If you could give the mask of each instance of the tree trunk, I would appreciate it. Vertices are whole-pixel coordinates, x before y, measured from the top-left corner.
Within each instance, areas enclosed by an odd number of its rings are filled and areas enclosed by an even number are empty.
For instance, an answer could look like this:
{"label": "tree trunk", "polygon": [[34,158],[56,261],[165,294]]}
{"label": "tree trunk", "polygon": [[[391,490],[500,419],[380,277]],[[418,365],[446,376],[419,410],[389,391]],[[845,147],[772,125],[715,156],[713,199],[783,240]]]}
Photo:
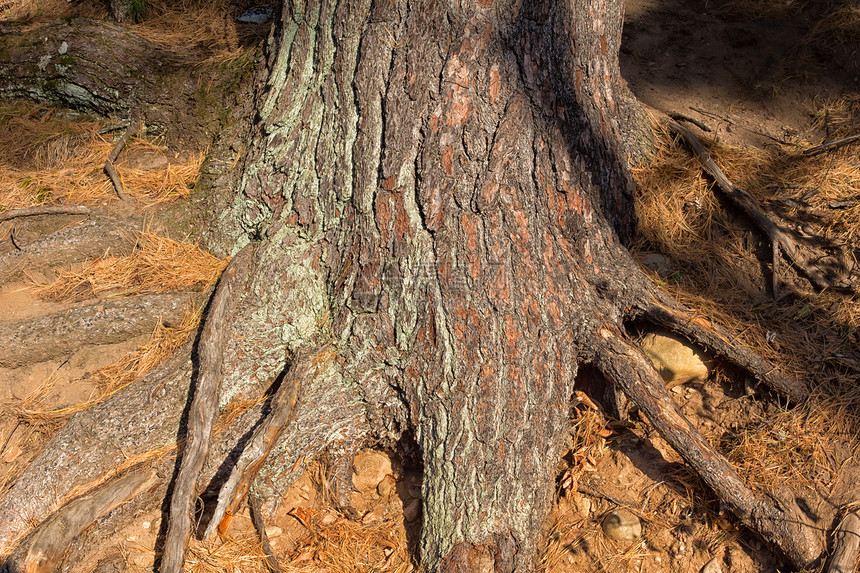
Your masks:
{"label": "tree trunk", "polygon": [[[394,441],[412,432],[421,451],[424,468],[420,561],[427,571],[534,571],[579,365],[594,364],[610,377],[625,377],[621,388],[649,405],[648,416],[671,418],[671,424],[655,424],[699,472],[715,468],[727,474],[736,513],[755,528],[757,519],[778,520],[783,514],[746,487],[687,421],[680,417],[665,391],[652,390],[658,376],[625,340],[624,322],[644,315],[699,339],[769,383],[794,387],[778,371],[734,347],[704,321],[684,320],[683,310],[652,286],[634,263],[622,243],[633,234],[634,218],[628,165],[646,142],[644,117],[618,74],[622,0],[423,2],[285,2],[270,39],[253,102],[256,111],[236,180],[222,180],[218,189],[237,189],[208,232],[210,245],[233,254],[253,242],[250,277],[239,287],[220,327],[229,333],[221,367],[221,403],[260,392],[288,368],[291,358],[330,342],[335,358],[304,383],[293,424],[282,439],[292,449],[264,470],[259,486],[288,478],[283,456],[317,455],[326,446],[357,447],[364,440]],[[0,504],[6,515],[29,503],[29,515],[38,521],[52,511],[51,502],[94,478],[92,467],[116,464],[120,453],[92,447],[85,472],[52,466],[60,456],[43,454]],[[162,402],[147,444],[136,444],[131,430],[110,426],[121,455],[135,456],[177,437],[182,404],[175,399],[193,383],[187,359],[150,376],[139,403]],[[789,526],[788,532],[764,533],[796,562],[812,562],[821,549]],[[33,512],[33,482],[62,469],[64,479]],[[82,424],[73,420],[47,451],[69,447],[70,433]],[[0,542],[15,538],[18,526],[0,527]],[[801,550],[785,537],[803,540]]]}
{"label": "tree trunk", "polygon": [[[237,247],[254,235],[274,243],[289,235],[321,245],[324,289],[332,314],[329,327],[344,368],[369,397],[396,387],[423,455],[425,507],[420,559],[431,570],[452,570],[490,558],[499,572],[534,568],[539,534],[553,494],[552,481],[578,364],[593,359],[592,330],[603,321],[620,322],[620,309],[632,306],[626,278],[638,272],[618,243],[616,228],[625,238],[632,231],[631,187],[622,157],[634,147],[625,134],[641,129],[632,99],[620,80],[616,58],[622,19],[621,2],[515,3],[423,3],[419,9],[401,2],[285,4],[268,62],[270,74],[256,104],[259,114],[240,187],[242,194],[226,217]],[[395,437],[374,404],[368,404],[378,437]]]}

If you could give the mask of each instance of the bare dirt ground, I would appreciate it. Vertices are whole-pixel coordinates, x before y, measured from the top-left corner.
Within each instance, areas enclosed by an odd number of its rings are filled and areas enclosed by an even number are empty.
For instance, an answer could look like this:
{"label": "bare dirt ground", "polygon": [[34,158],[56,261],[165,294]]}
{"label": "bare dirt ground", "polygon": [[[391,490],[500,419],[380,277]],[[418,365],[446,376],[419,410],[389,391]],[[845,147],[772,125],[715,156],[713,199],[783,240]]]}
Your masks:
{"label": "bare dirt ground", "polygon": [[[852,295],[819,293],[794,270],[781,271],[782,296],[773,301],[765,240],[728,204],[718,199],[696,161],[682,146],[660,131],[657,159],[637,172],[642,235],[633,247],[655,281],[724,325],[743,342],[819,383],[819,401],[791,408],[729,366],[712,361],[708,378],[672,387],[685,415],[756,485],[821,493],[828,503],[803,509],[824,528],[832,528],[841,508],[860,503],[856,468],[860,369],[860,307]],[[860,129],[860,6],[855,2],[629,0],[621,58],[622,72],[636,95],[655,115],[677,112],[700,122],[712,131],[698,131],[719,164],[786,224],[844,246],[856,257],[860,195],[856,144],[797,171],[801,149]],[[141,191],[133,207],[115,200],[101,172],[86,173],[103,191],[84,200],[111,222],[110,231],[78,232],[95,221],[85,216],[41,216],[0,223],[0,331],[13,333],[40,317],[71,324],[60,343],[47,343],[47,333],[31,334],[27,346],[41,348],[25,361],[0,353],[0,492],[8,485],[69,414],[132,380],[180,344],[195,327],[195,311],[223,263],[196,251],[192,239],[175,237],[183,247],[169,253],[145,237],[167,237],[171,206],[186,200],[190,192]],[[601,389],[605,382],[593,371],[583,371],[571,417],[569,449],[558,465],[557,503],[546,530],[545,571],[729,572],[756,573],[782,570],[780,559],[735,520],[636,411],[624,416]],[[351,508],[337,510],[324,484],[325,463],[317,461],[282,498],[264,503],[265,532],[282,571],[413,571],[421,519],[421,474],[413,453],[375,449],[372,444],[353,461]],[[220,537],[194,544],[186,571],[266,571],[265,556],[246,507]],[[65,570],[152,571],[162,516],[153,512],[106,542],[99,563]],[[119,170],[166,174],[171,165],[185,165],[200,150],[173,149],[170,142],[143,138],[129,147],[118,163]],[[604,526],[611,513],[622,509],[634,515],[641,529],[625,541],[610,539]],[[140,320],[114,337],[102,319],[117,304]],[[4,7],[1,18],[48,17],[70,7],[63,2],[40,9]],[[48,172],[72,155],[60,153],[53,163],[20,156],[3,168]],[[185,282],[161,290],[152,287],[192,261],[200,271]],[[151,270],[116,282],[123,263]],[[49,125],[53,111],[31,108],[30,119]],[[105,8],[77,3],[71,8],[106,17]],[[113,135],[102,137],[102,153],[111,148]],[[164,262],[181,251],[180,265]],[[838,173],[840,185],[823,184]],[[30,204],[2,204],[2,211]]]}

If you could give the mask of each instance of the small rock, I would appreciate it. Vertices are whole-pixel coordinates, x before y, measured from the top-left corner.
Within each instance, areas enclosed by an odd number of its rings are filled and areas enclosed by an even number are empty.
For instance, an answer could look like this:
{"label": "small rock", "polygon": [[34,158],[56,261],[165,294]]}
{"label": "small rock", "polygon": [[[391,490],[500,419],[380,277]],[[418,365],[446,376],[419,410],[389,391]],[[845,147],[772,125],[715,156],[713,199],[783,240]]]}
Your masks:
{"label": "small rock", "polygon": [[584,518],[589,518],[591,513],[592,507],[592,503],[590,499],[583,496],[579,496],[573,500],[577,510],[577,512]]}
{"label": "small rock", "polygon": [[722,573],[722,569],[719,560],[715,558],[709,561],[704,565],[700,571],[700,573]]}
{"label": "small rock", "polygon": [[333,524],[337,519],[337,515],[331,512],[327,512],[320,518],[319,523],[323,526],[327,526]]}
{"label": "small rock", "polygon": [[235,20],[241,23],[247,23],[260,24],[266,22],[272,18],[274,11],[273,7],[267,6],[255,6],[246,10],[239,16]]}
{"label": "small rock", "polygon": [[367,512],[362,518],[362,524],[368,524],[377,523],[381,521],[382,517],[380,509],[377,508],[372,511]]}
{"label": "small rock", "polygon": [[396,483],[392,475],[386,475],[379,483],[377,487],[377,493],[382,497],[388,497],[391,493],[395,489]]}
{"label": "small rock", "polygon": [[413,499],[405,506],[403,510],[403,514],[405,521],[410,522],[414,521],[420,516],[421,510],[421,499]]}
{"label": "small rock", "polygon": [[623,509],[619,509],[609,513],[603,518],[602,527],[605,534],[616,541],[627,542],[635,541],[641,537],[642,531],[641,521],[632,513]]}
{"label": "small rock", "polygon": [[270,539],[273,539],[279,537],[283,534],[283,530],[277,526],[267,526],[265,529],[266,536]]}
{"label": "small rock", "polygon": [[656,272],[660,275],[665,275],[671,273],[671,265],[666,257],[657,253],[650,253],[644,257],[643,262],[644,266]]}
{"label": "small rock", "polygon": [[391,461],[387,456],[379,452],[371,451],[359,453],[353,460],[353,472],[352,481],[355,489],[361,492],[368,492],[376,490],[381,481],[388,475],[392,473]]}
{"label": "small rock", "polygon": [[144,149],[136,149],[128,152],[126,159],[126,163],[133,169],[137,169],[147,171],[152,171],[167,168],[169,161],[162,152]]}
{"label": "small rock", "polygon": [[648,333],[641,338],[640,346],[669,387],[693,381],[704,381],[709,375],[708,365],[709,359],[704,353],[680,336]]}
{"label": "small rock", "polygon": [[6,463],[10,463],[17,459],[23,452],[22,448],[18,447],[19,446],[14,446],[8,450],[4,457],[2,461]]}

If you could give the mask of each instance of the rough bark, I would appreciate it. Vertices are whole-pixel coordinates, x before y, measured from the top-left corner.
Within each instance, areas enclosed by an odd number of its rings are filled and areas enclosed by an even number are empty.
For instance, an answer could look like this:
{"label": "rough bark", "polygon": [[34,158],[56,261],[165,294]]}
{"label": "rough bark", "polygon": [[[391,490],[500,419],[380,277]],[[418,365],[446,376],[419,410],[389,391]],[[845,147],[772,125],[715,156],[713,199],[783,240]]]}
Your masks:
{"label": "rough bark", "polygon": [[[617,352],[602,334],[610,328],[624,350],[623,321],[649,312],[766,379],[781,379],[748,352],[735,351],[719,331],[708,338],[706,324],[681,325],[684,309],[659,297],[622,246],[634,224],[626,159],[633,156],[645,124],[618,74],[616,58],[622,11],[620,0],[439,2],[311,0],[285,3],[273,30],[253,100],[254,113],[231,204],[211,224],[209,245],[234,254],[251,243],[253,265],[231,314],[219,323],[226,335],[221,403],[266,392],[300,349],[331,343],[332,363],[303,382],[297,412],[254,490],[286,486],[295,460],[339,443],[345,453],[365,439],[394,442],[407,430],[415,435],[424,464],[424,519],[420,543],[421,563],[428,571],[533,571],[577,371],[581,364],[596,364],[645,409],[652,397],[634,387],[637,381],[656,379],[637,353]],[[62,490],[91,481],[112,464],[175,441],[192,374],[187,347],[161,369],[104,403],[76,416],[0,502],[0,512],[44,519],[62,495],[40,493],[47,483]],[[776,510],[734,476],[727,492],[713,475],[729,467],[716,455],[700,464],[705,441],[689,425],[673,427],[669,397],[649,414],[658,429],[762,535],[803,566],[818,557],[821,542],[803,530],[799,550],[755,519],[773,517]],[[118,451],[81,445],[83,432],[110,437]],[[23,534],[25,526],[0,523],[0,546]],[[110,421],[138,416],[133,431]],[[234,463],[249,441],[235,443]],[[144,431],[149,443],[136,443]]]}

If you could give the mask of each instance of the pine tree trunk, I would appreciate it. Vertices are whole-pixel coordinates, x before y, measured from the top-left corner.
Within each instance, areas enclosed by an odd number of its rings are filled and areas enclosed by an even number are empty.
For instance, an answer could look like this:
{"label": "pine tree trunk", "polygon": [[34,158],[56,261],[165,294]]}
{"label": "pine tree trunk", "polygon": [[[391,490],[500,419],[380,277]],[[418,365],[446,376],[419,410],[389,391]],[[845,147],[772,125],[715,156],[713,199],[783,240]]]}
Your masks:
{"label": "pine tree trunk", "polygon": [[[286,4],[268,59],[269,76],[256,104],[259,115],[240,186],[241,194],[227,218],[236,248],[254,235],[276,245],[289,236],[321,246],[320,288],[332,313],[329,327],[344,370],[365,396],[386,396],[386,407],[367,404],[378,439],[412,428],[423,455],[425,507],[420,557],[429,570],[456,570],[465,563],[494,562],[496,571],[531,571],[553,490],[553,477],[578,364],[592,359],[591,331],[603,321],[617,322],[626,302],[625,278],[636,272],[617,239],[632,232],[633,212],[625,157],[636,148],[631,133],[643,133],[642,116],[620,78],[616,58],[621,29],[621,2],[422,4],[387,2]],[[385,419],[400,408],[405,419],[394,427]]]}
{"label": "pine tree trunk", "polygon": [[[419,447],[424,466],[421,564],[429,571],[534,571],[578,367],[591,363],[618,383],[737,514],[797,563],[812,563],[821,546],[766,498],[752,491],[678,412],[643,355],[625,339],[624,322],[644,316],[695,339],[796,398],[804,390],[701,319],[694,320],[646,280],[623,247],[635,225],[628,165],[647,143],[645,118],[619,76],[617,57],[622,17],[622,0],[432,2],[311,0],[285,3],[271,33],[257,82],[245,153],[233,178],[228,174],[215,183],[213,204],[224,204],[207,233],[209,246],[234,255],[248,245],[246,270],[219,323],[226,340],[220,371],[221,403],[257,396],[287,371],[291,380],[303,380],[294,417],[255,488],[290,481],[296,460],[335,447],[346,453],[369,441],[392,442],[411,434]],[[183,433],[182,410],[196,377],[186,348],[140,384],[72,420],[0,502],[0,512],[23,514],[38,522],[56,508],[52,504],[124,460],[157,449]],[[225,482],[213,478],[238,436],[246,435],[261,410],[252,410],[219,435],[196,491]],[[144,411],[145,444],[138,424],[98,423],[122,407],[124,421]],[[25,533],[20,525],[0,524],[0,545]],[[299,355],[316,366],[306,380],[294,371]],[[116,449],[81,445],[80,428],[87,428],[87,444],[116,443]],[[168,488],[164,477],[154,494],[140,498],[150,504]],[[325,362],[307,355],[327,347]],[[53,474],[51,495],[40,493]]]}

